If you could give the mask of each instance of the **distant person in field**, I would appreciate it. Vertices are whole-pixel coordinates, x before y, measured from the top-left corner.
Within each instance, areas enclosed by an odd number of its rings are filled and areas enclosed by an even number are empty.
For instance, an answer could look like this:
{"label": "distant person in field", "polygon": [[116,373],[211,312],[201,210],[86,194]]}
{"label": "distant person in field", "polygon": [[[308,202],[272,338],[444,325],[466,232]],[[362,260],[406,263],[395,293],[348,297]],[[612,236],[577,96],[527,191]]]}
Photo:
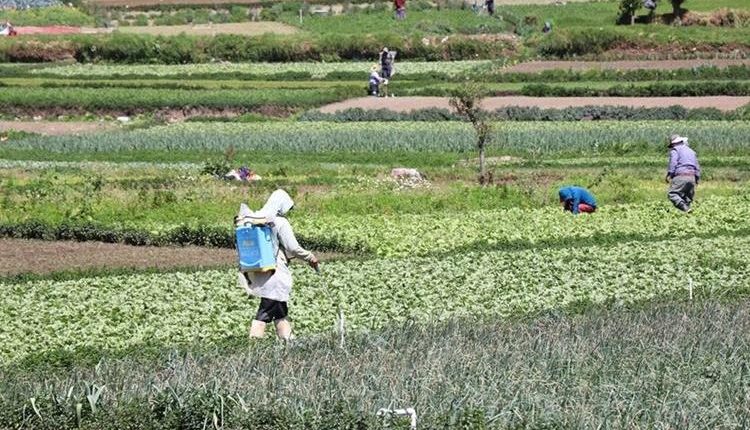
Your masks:
{"label": "distant person in field", "polygon": [[700,179],[701,170],[696,153],[688,146],[688,138],[676,135],[671,135],[668,141],[669,155],[669,161],[665,181],[669,184],[668,197],[674,206],[683,212],[690,213],[695,194],[695,190]]}
{"label": "distant person in field", "polygon": [[495,5],[494,0],[485,0],[485,5],[487,9],[488,14],[491,16],[493,16],[495,11]]}
{"label": "distant person in field", "polygon": [[406,0],[394,0],[394,2],[395,16],[397,20],[404,20],[406,16]]}
{"label": "distant person in field", "polygon": [[380,84],[387,83],[387,79],[383,78],[378,72],[378,65],[376,64],[371,67],[371,72],[369,77],[368,90],[369,95],[376,97],[378,97],[380,93]]}
{"label": "distant person in field", "polygon": [[393,57],[391,56],[388,48],[384,47],[381,51],[379,55],[379,60],[381,68],[380,76],[384,79],[390,79],[393,71]]}
{"label": "distant person in field", "polygon": [[[276,269],[268,272],[238,272],[238,283],[250,296],[260,297],[260,304],[255,317],[250,326],[249,332],[250,338],[259,338],[264,336],[266,324],[274,322],[278,337],[285,340],[290,340],[292,336],[292,328],[288,316],[288,305],[293,283],[292,274],[288,266],[288,261],[295,257],[305,261],[313,268],[317,270],[318,261],[311,251],[306,250],[299,245],[291,226],[285,215],[293,208],[294,203],[290,196],[284,191],[279,189],[273,192],[261,210],[252,215],[257,216],[262,216],[269,220],[272,225],[274,249],[276,256]],[[238,215],[238,219],[249,215],[251,211],[243,205],[248,213],[241,211]]]}
{"label": "distant person in field", "polygon": [[582,187],[574,186],[567,186],[559,189],[559,196],[560,202],[563,206],[564,211],[569,211],[576,215],[582,212],[585,213],[592,213],[596,211],[597,205],[595,198],[588,190]]}

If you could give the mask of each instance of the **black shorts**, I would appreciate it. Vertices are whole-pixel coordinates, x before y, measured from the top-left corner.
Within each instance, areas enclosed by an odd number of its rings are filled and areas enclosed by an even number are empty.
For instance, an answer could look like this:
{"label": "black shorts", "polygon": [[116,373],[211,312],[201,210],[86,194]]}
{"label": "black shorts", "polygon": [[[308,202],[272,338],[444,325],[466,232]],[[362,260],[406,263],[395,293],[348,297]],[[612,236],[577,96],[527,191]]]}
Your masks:
{"label": "black shorts", "polygon": [[255,319],[267,323],[273,322],[273,321],[286,318],[288,314],[288,309],[287,302],[283,302],[265,298],[261,298],[261,300]]}

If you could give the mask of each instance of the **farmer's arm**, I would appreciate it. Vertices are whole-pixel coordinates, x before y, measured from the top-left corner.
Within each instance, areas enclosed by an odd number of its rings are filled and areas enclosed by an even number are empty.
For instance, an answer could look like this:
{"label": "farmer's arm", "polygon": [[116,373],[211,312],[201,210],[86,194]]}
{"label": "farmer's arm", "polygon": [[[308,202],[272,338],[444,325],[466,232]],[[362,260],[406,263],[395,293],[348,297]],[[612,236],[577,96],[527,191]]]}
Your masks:
{"label": "farmer's arm", "polygon": [[671,179],[672,178],[674,177],[676,168],[678,163],[678,151],[674,149],[670,150],[670,155],[667,174],[667,178]]}
{"label": "farmer's arm", "polygon": [[298,243],[291,226],[288,222],[277,222],[277,228],[280,242],[288,256],[301,259],[311,264],[312,265],[317,264],[317,260],[313,253],[305,249]]}
{"label": "farmer's arm", "polygon": [[579,193],[575,192],[574,192],[572,196],[571,203],[571,210],[573,214],[579,214],[579,209],[578,207],[580,203],[580,197]]}

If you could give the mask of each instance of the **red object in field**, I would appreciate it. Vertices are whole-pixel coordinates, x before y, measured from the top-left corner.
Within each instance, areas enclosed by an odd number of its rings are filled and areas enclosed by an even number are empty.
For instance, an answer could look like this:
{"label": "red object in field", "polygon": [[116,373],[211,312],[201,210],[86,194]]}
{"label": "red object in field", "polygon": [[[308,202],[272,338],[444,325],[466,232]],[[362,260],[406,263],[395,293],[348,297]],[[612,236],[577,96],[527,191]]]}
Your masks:
{"label": "red object in field", "polygon": [[34,26],[25,26],[23,27],[13,27],[18,35],[47,34],[74,34],[81,33],[81,27],[61,26],[46,26],[42,27]]}
{"label": "red object in field", "polygon": [[596,211],[596,207],[594,207],[584,203],[579,203],[578,208],[579,212],[588,213],[592,213]]}

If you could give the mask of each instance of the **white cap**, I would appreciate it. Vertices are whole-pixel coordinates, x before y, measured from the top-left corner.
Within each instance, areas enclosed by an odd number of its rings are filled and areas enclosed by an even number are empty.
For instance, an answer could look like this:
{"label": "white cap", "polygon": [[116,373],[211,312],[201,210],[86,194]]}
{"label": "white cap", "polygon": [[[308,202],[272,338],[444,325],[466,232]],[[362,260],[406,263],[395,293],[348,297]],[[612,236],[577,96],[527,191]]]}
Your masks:
{"label": "white cap", "polygon": [[685,137],[675,134],[670,137],[670,143],[673,144],[683,143],[687,142],[688,139]]}

